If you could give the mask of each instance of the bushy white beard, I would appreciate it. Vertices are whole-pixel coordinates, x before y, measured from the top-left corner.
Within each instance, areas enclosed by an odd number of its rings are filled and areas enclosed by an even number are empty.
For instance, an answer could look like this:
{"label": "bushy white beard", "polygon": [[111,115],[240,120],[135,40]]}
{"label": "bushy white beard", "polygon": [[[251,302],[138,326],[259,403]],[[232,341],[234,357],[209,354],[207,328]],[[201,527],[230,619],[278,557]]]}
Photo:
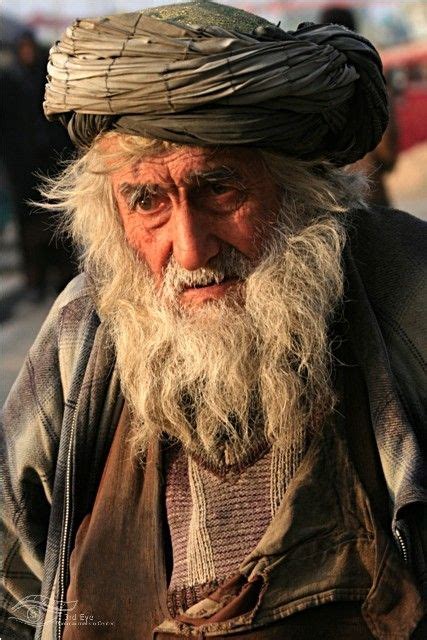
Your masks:
{"label": "bushy white beard", "polygon": [[[331,316],[342,296],[343,284],[341,256],[346,234],[343,227],[333,216],[314,221],[302,230],[288,235],[284,224],[280,225],[259,263],[255,267],[234,249],[228,248],[208,268],[193,272],[182,270],[173,262],[167,267],[162,295],[157,291],[147,267],[137,259],[131,249],[123,248],[124,261],[113,282],[98,283],[99,303],[115,348],[122,388],[132,414],[134,442],[137,452],[143,452],[152,439],[166,433],[180,441],[186,447],[203,455],[210,464],[224,465],[224,449],[233,451],[232,462],[240,461],[261,441],[275,442],[284,447],[303,442],[306,433],[322,424],[334,406],[334,393],[331,385],[328,327]],[[202,283],[235,274],[245,280],[240,302],[232,295],[186,310],[177,303],[176,296],[183,284]],[[113,269],[105,255],[107,270]]]}

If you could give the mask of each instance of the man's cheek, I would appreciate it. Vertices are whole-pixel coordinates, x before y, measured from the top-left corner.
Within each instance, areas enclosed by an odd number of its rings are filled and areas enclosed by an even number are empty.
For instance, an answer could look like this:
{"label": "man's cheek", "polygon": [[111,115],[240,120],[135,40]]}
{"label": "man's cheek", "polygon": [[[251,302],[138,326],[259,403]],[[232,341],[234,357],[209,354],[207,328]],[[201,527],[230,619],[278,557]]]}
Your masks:
{"label": "man's cheek", "polygon": [[138,217],[138,216],[132,213],[124,219],[124,230],[126,239],[129,245],[139,253],[145,254],[145,248],[151,245],[155,240],[155,235],[151,231],[146,229],[142,221]]}
{"label": "man's cheek", "polygon": [[128,244],[141,261],[145,262],[149,270],[153,276],[157,285],[161,283],[164,265],[167,262],[168,254],[164,244],[160,240],[155,233],[146,230],[139,225],[129,228],[129,232],[125,233]]}
{"label": "man's cheek", "polygon": [[125,226],[125,233],[126,239],[128,243],[131,247],[135,249],[140,250],[142,245],[142,237],[141,230],[140,226],[134,223],[135,224],[129,224]]}

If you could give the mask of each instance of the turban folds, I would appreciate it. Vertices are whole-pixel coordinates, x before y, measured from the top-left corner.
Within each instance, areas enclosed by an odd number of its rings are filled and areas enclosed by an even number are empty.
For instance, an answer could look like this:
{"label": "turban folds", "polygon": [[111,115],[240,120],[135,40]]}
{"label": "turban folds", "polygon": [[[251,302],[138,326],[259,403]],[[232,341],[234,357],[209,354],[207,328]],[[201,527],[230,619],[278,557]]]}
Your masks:
{"label": "turban folds", "polygon": [[[164,21],[143,12],[131,13],[90,20],[77,20],[51,50],[44,107],[48,119],[58,118],[67,123],[70,135],[78,145],[88,146],[100,131],[111,130],[187,144],[206,145],[245,145],[275,149],[286,154],[303,158],[324,157],[339,165],[355,161],[377,145],[387,124],[387,101],[379,56],[373,46],[361,36],[336,25],[302,25],[294,32],[287,32],[245,12],[232,9],[237,15],[244,13],[255,20],[246,34],[236,29],[242,22],[240,16],[235,20],[236,28],[218,26],[219,20],[207,26],[188,25],[172,20]],[[185,15],[185,7],[196,8],[198,3],[175,6]],[[202,3],[215,7],[222,7],[213,3]]]}

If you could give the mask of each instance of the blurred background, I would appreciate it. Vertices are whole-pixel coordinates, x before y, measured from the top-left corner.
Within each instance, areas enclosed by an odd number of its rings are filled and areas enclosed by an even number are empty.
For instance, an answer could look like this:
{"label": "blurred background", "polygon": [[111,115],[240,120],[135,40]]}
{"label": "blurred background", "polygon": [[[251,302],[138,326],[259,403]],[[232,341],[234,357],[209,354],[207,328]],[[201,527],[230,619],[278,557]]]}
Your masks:
{"label": "blurred background", "polygon": [[[0,402],[4,401],[28,350],[55,296],[77,272],[72,247],[54,233],[55,221],[45,212],[39,212],[27,202],[39,198],[37,187],[41,175],[54,175],[61,163],[72,157],[73,150],[63,129],[44,120],[42,106],[46,64],[49,47],[75,18],[136,10],[150,6],[169,4],[171,0],[3,0],[0,9],[0,73],[2,142],[0,160],[0,343],[2,358],[0,384]],[[357,169],[366,172],[371,180],[371,199],[376,202],[389,204],[427,220],[427,0],[338,0],[334,2],[323,0],[222,0],[223,4],[230,4],[259,14],[287,29],[295,29],[299,23],[308,21],[343,24],[369,38],[380,51],[388,84],[392,115],[389,127],[380,145],[357,164]]]}

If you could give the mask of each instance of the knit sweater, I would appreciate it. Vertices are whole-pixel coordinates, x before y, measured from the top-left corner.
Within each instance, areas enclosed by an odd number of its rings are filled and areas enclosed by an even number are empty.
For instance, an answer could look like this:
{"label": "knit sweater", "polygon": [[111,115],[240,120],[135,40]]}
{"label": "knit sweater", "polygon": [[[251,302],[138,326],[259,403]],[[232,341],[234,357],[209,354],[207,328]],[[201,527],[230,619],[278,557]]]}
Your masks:
{"label": "knit sweater", "polygon": [[282,450],[276,446],[264,448],[256,458],[249,461],[243,468],[219,472],[207,467],[177,446],[167,455],[166,468],[166,510],[172,545],[173,569],[168,591],[168,604],[171,615],[175,616],[200,600],[206,590],[215,587],[237,570],[242,561],[254,548],[263,535],[281,503],[287,486],[294,475],[303,456],[303,445]]}

